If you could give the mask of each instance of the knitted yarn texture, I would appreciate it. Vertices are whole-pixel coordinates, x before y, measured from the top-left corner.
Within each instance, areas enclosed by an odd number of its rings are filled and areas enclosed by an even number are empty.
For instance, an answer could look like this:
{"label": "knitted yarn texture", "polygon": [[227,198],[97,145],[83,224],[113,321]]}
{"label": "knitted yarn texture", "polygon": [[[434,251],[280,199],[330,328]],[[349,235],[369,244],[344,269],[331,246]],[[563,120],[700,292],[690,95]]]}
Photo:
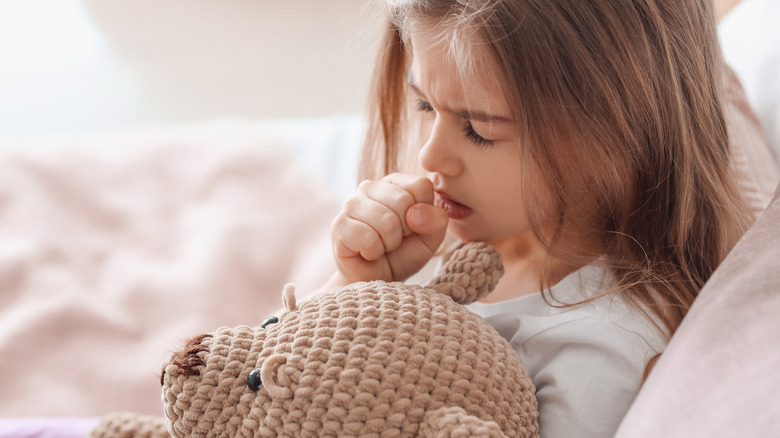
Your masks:
{"label": "knitted yarn texture", "polygon": [[224,327],[192,339],[163,366],[163,398],[169,431],[175,436],[307,437],[312,436],[483,436],[538,437],[537,405],[531,380],[513,348],[494,329],[462,305],[488,295],[504,272],[498,252],[485,243],[468,243],[454,253],[440,275],[427,287],[377,281],[351,284],[296,304],[292,285],[285,286],[283,314],[259,326]]}
{"label": "knitted yarn texture", "polygon": [[98,425],[88,434],[89,438],[159,438],[170,437],[166,426],[166,422],[165,418],[131,413],[121,412],[108,414],[102,417]]}

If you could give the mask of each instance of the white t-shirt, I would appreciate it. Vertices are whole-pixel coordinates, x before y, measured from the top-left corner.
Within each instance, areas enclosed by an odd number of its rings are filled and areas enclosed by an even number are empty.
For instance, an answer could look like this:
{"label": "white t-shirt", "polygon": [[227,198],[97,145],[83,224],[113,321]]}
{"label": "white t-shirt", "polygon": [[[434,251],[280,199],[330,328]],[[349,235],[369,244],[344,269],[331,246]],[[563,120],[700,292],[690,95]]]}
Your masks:
{"label": "white t-shirt", "polygon": [[[539,420],[541,438],[578,437],[612,437],[641,386],[642,375],[648,360],[663,349],[666,343],[662,335],[647,318],[627,305],[618,294],[610,294],[590,302],[571,307],[554,307],[547,304],[539,293],[497,303],[473,303],[467,307],[482,317],[510,342],[526,366],[536,388],[540,414]],[[606,291],[613,282],[606,270],[595,266],[587,266],[571,274],[551,288],[548,298],[552,304],[576,303]]]}

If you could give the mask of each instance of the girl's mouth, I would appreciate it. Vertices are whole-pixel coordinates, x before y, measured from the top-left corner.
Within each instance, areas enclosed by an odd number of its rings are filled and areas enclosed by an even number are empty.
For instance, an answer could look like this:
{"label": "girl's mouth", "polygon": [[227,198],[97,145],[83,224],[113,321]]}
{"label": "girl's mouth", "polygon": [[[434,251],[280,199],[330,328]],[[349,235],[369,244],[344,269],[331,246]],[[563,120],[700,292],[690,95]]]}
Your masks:
{"label": "girl's mouth", "polygon": [[465,205],[461,204],[449,197],[446,193],[437,191],[434,194],[434,205],[445,209],[450,219],[464,219],[472,213],[472,209]]}

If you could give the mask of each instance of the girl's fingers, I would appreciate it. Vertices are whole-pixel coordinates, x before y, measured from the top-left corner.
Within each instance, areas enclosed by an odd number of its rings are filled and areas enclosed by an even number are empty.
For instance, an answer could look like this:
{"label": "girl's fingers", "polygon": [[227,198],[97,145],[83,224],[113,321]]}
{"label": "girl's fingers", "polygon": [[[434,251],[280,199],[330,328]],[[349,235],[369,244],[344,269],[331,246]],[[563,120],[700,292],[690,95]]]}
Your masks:
{"label": "girl's fingers", "polygon": [[386,206],[395,212],[401,225],[403,236],[414,234],[405,220],[408,209],[413,205],[417,203],[433,204],[434,197],[433,192],[433,184],[426,178],[407,174],[393,173],[378,181],[365,181],[360,184],[358,192],[367,197]]}
{"label": "girl's fingers", "polygon": [[[369,199],[384,206],[395,214],[400,230],[402,236],[407,236],[413,233],[404,220],[407,209],[416,203],[414,196],[408,191],[402,187],[386,181],[377,181],[375,182],[362,182],[358,190]],[[386,222],[382,226],[390,226],[388,217],[381,220]],[[369,218],[368,223],[372,225]]]}
{"label": "girl's fingers", "polygon": [[386,205],[369,199],[363,199],[354,207],[345,212],[347,216],[356,221],[364,224],[368,226],[379,236],[385,252],[389,252],[394,250],[400,246],[403,239],[403,224],[402,220],[395,211]]}
{"label": "girl's fingers", "polygon": [[433,184],[426,178],[402,174],[391,174],[378,181],[365,181],[360,184],[357,195],[346,202],[331,226],[333,249],[337,264],[344,279],[351,281],[378,279],[393,280],[403,280],[421,268],[433,254],[443,239],[448,219],[444,210],[433,205]]}
{"label": "girl's fingers", "polygon": [[383,180],[400,187],[411,194],[416,202],[413,203],[422,203],[433,204],[434,200],[434,191],[433,183],[427,178],[413,175],[397,173],[387,175]]}
{"label": "girl's fingers", "polygon": [[365,223],[343,215],[339,215],[334,222],[333,227],[339,231],[335,233],[333,246],[334,254],[337,258],[349,258],[359,256],[366,260],[370,261],[379,259],[383,257],[385,253],[385,248],[380,236],[376,233],[374,229]]}
{"label": "girl's fingers", "polygon": [[444,239],[445,232],[424,236],[417,234],[406,238],[400,248],[393,252],[384,254],[390,268],[395,280],[404,280],[419,271],[434,255]]}
{"label": "girl's fingers", "polygon": [[419,239],[426,247],[432,256],[436,252],[443,241],[447,228],[449,220],[446,210],[440,207],[428,204],[416,204],[407,211],[406,219],[413,231]]}
{"label": "girl's fingers", "polygon": [[405,279],[414,274],[426,264],[436,252],[444,239],[449,219],[446,212],[443,208],[428,204],[418,203],[411,207],[407,213],[407,221],[412,227],[415,234],[405,238],[401,246],[395,251],[385,254],[392,271],[396,279]]}

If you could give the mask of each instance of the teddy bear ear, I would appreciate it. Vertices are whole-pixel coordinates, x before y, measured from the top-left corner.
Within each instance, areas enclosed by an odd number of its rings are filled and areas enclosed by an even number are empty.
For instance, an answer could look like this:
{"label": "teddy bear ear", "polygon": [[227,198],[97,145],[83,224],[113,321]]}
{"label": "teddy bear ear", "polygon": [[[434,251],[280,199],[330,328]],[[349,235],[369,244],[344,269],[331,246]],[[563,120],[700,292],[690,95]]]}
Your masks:
{"label": "teddy bear ear", "polygon": [[462,407],[443,407],[441,408],[427,412],[419,429],[419,436],[434,437],[439,438],[467,436],[476,436],[490,438],[502,438],[506,437],[496,422],[482,420],[475,416],[468,414]]}
{"label": "teddy bear ear", "polygon": [[478,300],[492,292],[504,272],[501,256],[495,248],[484,242],[470,242],[462,245],[454,251],[439,273],[428,286],[440,292],[450,296],[458,303],[467,304]]}
{"label": "teddy bear ear", "polygon": [[288,283],[284,286],[282,299],[284,307],[288,311],[293,311],[297,309],[297,305],[296,298],[294,293],[295,291],[295,287],[293,283]]}

